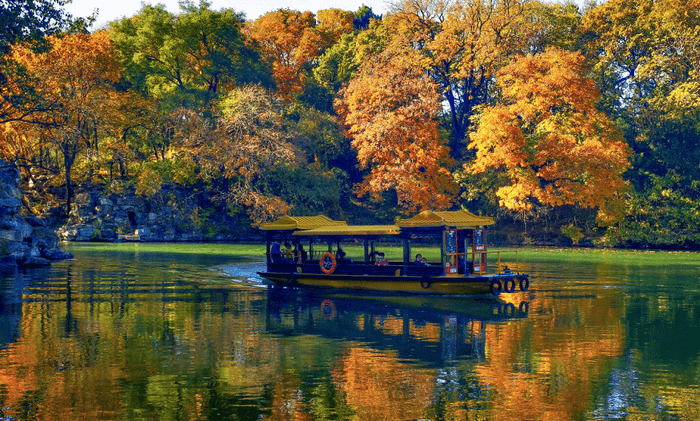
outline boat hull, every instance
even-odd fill
[[[395,276],[315,274],[292,272],[257,272],[261,276],[280,286],[307,288],[325,288],[375,291],[387,293],[402,293],[436,295],[480,295],[484,294],[497,295],[502,292],[506,292],[503,287],[506,281],[515,283],[515,288],[513,292],[521,290],[523,285],[527,290],[527,275],[514,273],[503,274],[474,275],[467,277],[426,276]],[[491,285],[496,281],[501,285],[497,290]]]

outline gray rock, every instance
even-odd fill
[[[110,229],[103,229],[101,233],[101,238],[107,240],[112,241],[117,239],[117,235],[114,230]]]
[[[104,197],[99,197],[97,203],[98,203],[95,209],[101,215],[107,215],[114,211],[114,202],[108,198]]]
[[[4,208],[4,215],[13,215],[19,213],[21,208],[21,202],[18,198],[11,197],[10,198],[0,199],[0,208]]]
[[[28,256],[17,259],[17,265],[20,267],[26,267],[24,268],[33,267],[38,267],[47,266],[51,265],[51,261],[47,259],[40,257]]]
[[[3,239],[8,241],[13,242],[21,241],[23,237],[22,238],[21,233],[20,233],[15,230],[11,229],[7,229],[3,230],[0,230],[0,239]]]
[[[74,257],[73,253],[69,253],[56,248],[52,248],[50,249],[44,249],[41,253],[41,257],[51,260],[61,260],[70,259]]]
[[[46,225],[44,222],[35,217],[30,216],[25,218],[27,223],[29,223],[31,226],[35,228],[40,227],[45,227]]]
[[[92,238],[93,235],[95,231],[95,227],[91,225],[85,225],[78,230],[78,235],[81,237],[88,238],[88,239]]]
[[[8,228],[13,231],[15,231],[17,236],[19,239],[14,241],[20,241],[24,239],[32,236],[34,229],[30,224],[26,222],[24,218],[18,217],[8,220],[4,220],[3,226]]]

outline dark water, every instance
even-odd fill
[[[88,252],[78,247],[76,260],[59,263],[50,268],[0,276],[0,420],[259,420],[576,420],[581,419],[700,420],[700,265],[655,264],[521,263],[512,268],[531,272],[531,291],[509,295],[508,301],[399,297],[377,297],[348,294],[314,295],[265,289],[254,274],[261,264],[227,257],[126,252]]]

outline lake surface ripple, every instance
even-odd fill
[[[101,251],[84,245],[70,247],[76,258],[45,268],[0,275],[0,420],[539,420],[640,419],[663,420],[700,420],[700,256],[674,265],[674,258],[579,262],[562,259],[510,262],[511,269],[531,273],[531,291],[489,299],[306,293],[268,288],[255,273],[263,267],[261,262],[224,253],[239,246],[221,245],[221,253],[196,253],[197,245],[185,245],[157,253],[139,251],[138,245],[118,251]]]

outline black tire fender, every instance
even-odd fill
[[[529,280],[527,276],[524,276],[520,278],[519,286],[521,291],[527,291],[529,288]]]
[[[513,277],[509,277],[504,279],[503,284],[503,291],[507,293],[512,293],[515,291],[516,285],[515,279]]]

